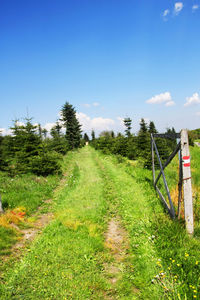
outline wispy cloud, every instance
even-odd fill
[[[164,92],[166,93],[162,93],[154,96],[146,101],[146,103],[151,104],[165,104],[165,106],[171,106],[175,105],[175,103],[172,99],[170,92]]]
[[[169,15],[170,11],[169,9],[165,9],[162,15],[164,20],[167,20],[167,16]]]
[[[163,17],[166,17],[170,12],[169,8],[168,10],[167,8],[163,13]]]
[[[183,3],[181,2],[176,2],[174,6],[174,11],[175,15],[178,15],[181,11],[183,8]]]
[[[197,10],[198,8],[199,10],[199,5],[196,4],[192,6],[192,10],[193,12]]]
[[[88,108],[92,107],[91,106],[91,105],[87,103],[86,103],[82,105],[85,107]]]
[[[195,113],[197,114],[195,115],[200,116],[200,111]]]
[[[198,93],[194,93],[191,97],[187,97],[186,99],[186,103],[184,105],[185,107],[197,104],[200,104],[200,95]]]
[[[100,106],[100,103],[96,102],[94,102],[91,104],[87,103],[83,104],[84,107],[89,108],[93,106],[94,107]]]

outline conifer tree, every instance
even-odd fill
[[[155,125],[153,121],[150,121],[148,130],[150,134],[151,133],[154,134],[154,133],[158,133],[157,132]]]
[[[85,133],[83,138],[85,142],[89,142],[89,138],[87,134],[88,133]]]
[[[149,136],[147,124],[143,118],[142,118],[140,122],[140,130],[139,130],[137,142],[138,142],[138,155],[145,158],[146,157],[146,153],[148,152],[150,148],[149,147],[149,143],[148,143],[150,139],[149,140]]]
[[[95,133],[93,129],[91,133],[92,141],[95,140]]]
[[[81,126],[76,116],[76,112],[74,107],[68,102],[66,102],[63,106],[61,112],[61,121],[63,122],[66,132],[66,138],[68,142],[70,150],[71,149],[77,148],[80,146],[81,138]]]
[[[131,130],[132,126],[131,128],[132,120],[130,118],[126,118],[122,121],[124,121],[125,128],[126,126],[125,133],[126,137],[130,137],[131,135]]]

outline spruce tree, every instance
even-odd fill
[[[150,121],[148,130],[150,134],[151,133],[154,134],[154,133],[158,133],[157,132],[155,125],[153,121]]]
[[[91,133],[92,141],[95,140],[95,133],[93,129]]]
[[[88,133],[85,133],[83,138],[85,142],[89,142],[89,138],[87,134]]]
[[[148,129],[147,124],[143,118],[142,118],[140,122],[140,129],[138,135],[137,141],[138,147],[137,145],[138,151],[138,155],[141,157],[146,158],[147,154],[150,150],[150,136],[148,132]]]
[[[63,123],[66,130],[66,138],[68,142],[69,146],[70,149],[74,149],[79,147],[80,146],[81,138],[81,126],[76,116],[76,112],[74,107],[68,102],[66,102],[63,106],[61,112],[61,120]]]
[[[123,120],[125,127],[126,127],[125,132],[126,137],[130,137],[131,135],[131,130],[132,126],[131,128],[132,120],[130,118],[126,118]]]

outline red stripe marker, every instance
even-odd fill
[[[186,167],[190,167],[190,156],[183,156],[183,166]]]

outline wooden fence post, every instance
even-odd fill
[[[0,214],[4,213],[4,212],[1,200],[1,194],[0,196]]]
[[[192,188],[191,179],[190,158],[189,145],[188,138],[188,134],[186,129],[181,130],[181,143],[182,161],[183,179],[183,183],[184,203],[184,209],[185,215],[186,229],[189,234],[193,234],[194,229],[193,220],[193,209]]]

